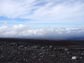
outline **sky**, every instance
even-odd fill
[[[25,38],[33,38],[50,39],[84,39],[84,0],[0,0],[0,37],[8,37]]]

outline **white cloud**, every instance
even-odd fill
[[[41,5],[40,7],[39,5],[37,6],[34,5],[39,3],[38,2],[37,0],[17,0],[19,1],[15,0],[0,0],[0,16],[5,16],[9,18],[23,18],[36,20],[41,21],[65,21],[69,19],[71,19],[71,21],[75,21],[75,20],[79,19],[80,20],[83,15],[84,17],[84,8],[83,10],[84,6],[84,3],[81,1],[79,1],[73,0],[74,1],[70,0],[67,1],[63,0],[65,1],[55,0],[50,1],[52,0],[42,0],[44,1],[39,0],[39,1]],[[41,2],[46,2],[45,5],[42,5]],[[73,19],[74,16],[75,19]],[[34,9],[36,10],[33,10]],[[77,19],[76,18],[77,16]]]
[[[35,0],[28,1],[26,0],[24,1],[20,0],[22,1],[18,0],[20,1],[14,0],[0,0],[0,16],[5,16],[9,18],[18,18],[18,17],[26,14],[27,12],[27,15],[30,11],[32,6],[32,4]]]
[[[83,8],[84,6],[84,4],[78,3],[73,4],[75,5],[71,4],[73,5],[69,4],[71,5],[64,3],[61,4],[55,5],[52,7],[51,6],[47,4],[46,6],[42,7],[35,11],[35,12],[32,16],[31,14],[31,18],[38,20],[47,21],[62,21],[67,20],[71,18],[72,22],[73,21],[73,17],[76,17],[74,18],[79,17],[81,16],[79,15],[84,15],[80,13],[84,13],[84,12],[80,12],[82,11],[80,10],[84,10]],[[74,22],[76,20],[75,18]]]
[[[36,38],[40,39],[38,38],[49,39],[67,39],[69,37],[82,37],[83,36],[84,37],[83,33],[84,35],[84,28],[83,27],[77,28],[73,27],[75,28],[64,28],[66,27],[62,28],[64,27],[55,28],[51,28],[47,29],[49,28],[44,28],[36,29],[28,28],[28,26],[27,25],[17,24],[19,25],[14,25],[10,27],[11,26],[3,26],[5,25],[0,26],[0,37],[13,37],[24,38],[22,37],[26,38],[24,37],[29,38]]]

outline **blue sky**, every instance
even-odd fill
[[[72,29],[76,30],[75,32],[80,29],[82,29],[82,31],[79,31],[83,33],[84,21],[84,1],[82,0],[0,0],[0,33],[1,37],[8,37],[8,34],[10,34],[9,38],[10,37],[17,37],[21,36],[26,37],[34,36],[39,35],[37,36],[43,37],[49,35],[48,33],[52,34],[53,35],[50,30],[53,29],[53,30],[54,32],[53,31],[54,34],[60,32],[60,30],[57,29],[58,31],[59,32],[55,31],[54,30],[55,29],[58,28],[61,29],[66,32],[65,35],[67,34],[68,35],[71,34],[72,30]],[[68,34],[66,33],[68,32],[67,28],[69,29],[70,33]],[[61,36],[65,37],[62,33],[60,36],[61,38]],[[45,28],[48,29],[48,31],[45,31]],[[44,35],[40,36],[41,32]],[[33,30],[31,32],[31,34],[29,30]],[[36,31],[34,30],[38,30],[38,34]],[[79,32],[76,33],[80,34]],[[23,35],[21,34],[22,32],[23,34]],[[61,31],[63,33],[65,32],[63,32]],[[50,29],[49,28],[50,26]],[[43,30],[40,30],[41,29]],[[18,33],[20,34],[17,34]],[[57,34],[56,35],[57,37]]]

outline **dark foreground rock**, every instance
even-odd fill
[[[0,39],[0,63],[84,63],[84,49],[83,45],[80,45],[79,42],[76,43],[72,41],[60,41],[44,40],[33,40],[17,39]]]

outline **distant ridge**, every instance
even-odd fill
[[[7,43],[12,42],[25,43],[34,44],[38,44],[45,45],[49,44],[54,45],[61,45],[65,46],[74,45],[84,45],[84,40],[49,40],[37,39],[30,39],[22,38],[24,39],[20,38],[0,38],[0,42],[9,42]]]

